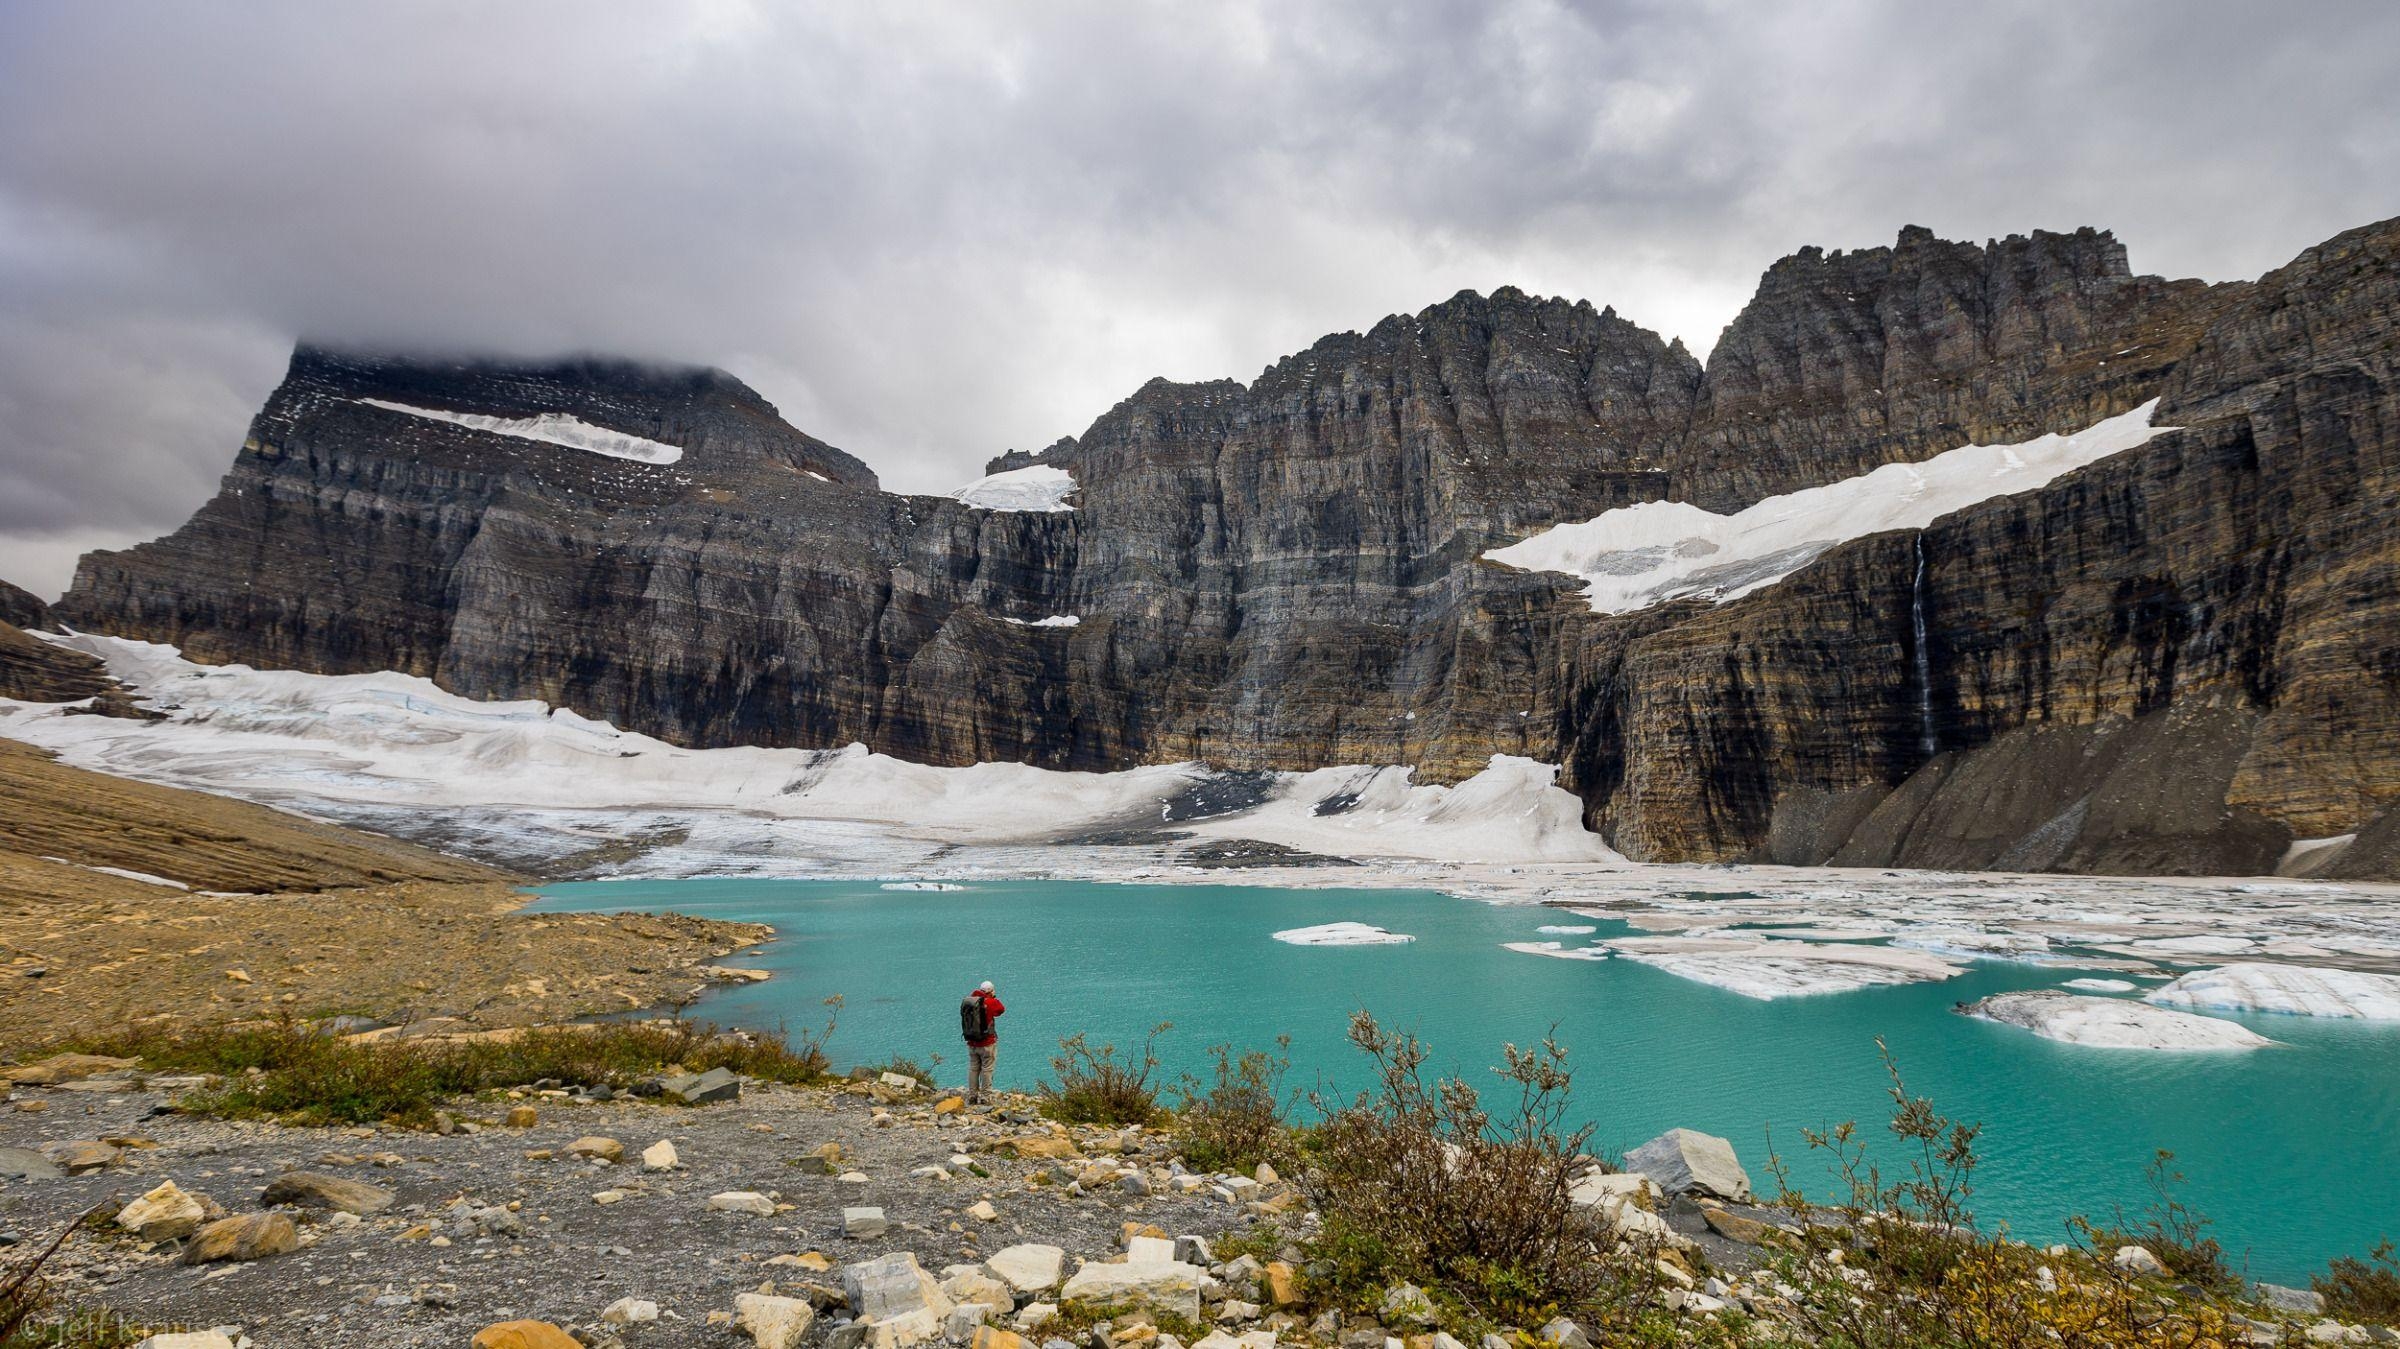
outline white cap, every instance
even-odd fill
[[[988,992],[994,991],[994,985],[991,981],[987,980],[979,984],[979,991]]]

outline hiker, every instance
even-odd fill
[[[987,980],[961,1001],[962,1034],[968,1047],[970,1069],[967,1099],[970,1104],[982,1104],[986,1093],[992,1091],[992,1076],[996,1055],[996,1020],[1006,1010],[995,994],[993,983]]]

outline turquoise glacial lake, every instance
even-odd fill
[[[1984,1130],[1973,1208],[1981,1222],[2038,1242],[2063,1237],[2070,1215],[2138,1214],[2150,1201],[2143,1170],[2157,1148],[2174,1152],[2186,1199],[2208,1216],[2233,1262],[2255,1278],[2288,1283],[2400,1230],[2400,1026],[2284,1016],[2239,1018],[2282,1046],[2245,1053],[2169,1053],[2072,1047],[1953,1013],[1953,1004],[2003,990],[2058,986],[2078,971],[1988,962],[1951,981],[1761,1002],[1623,960],[1569,961],[1504,951],[1502,942],[1541,940],[1539,925],[1589,922],[1538,907],[1489,905],[1426,891],[981,881],[959,892],[886,891],[873,882],[685,880],[576,883],[544,888],[539,908],[663,910],[774,924],[780,938],[731,962],[774,971],[773,980],[712,993],[692,1014],[744,1028],[817,1026],[829,994],[846,999],[831,1050],[842,1064],[909,1055],[963,1082],[955,1004],[980,979],[994,980],[1006,1004],[997,1074],[1003,1086],[1034,1087],[1063,1034],[1130,1045],[1158,1021],[1174,1023],[1158,1044],[1169,1074],[1205,1070],[1208,1045],[1265,1046],[1289,1034],[1293,1086],[1355,1091],[1367,1076],[1343,1034],[1355,1008],[1423,1038],[1441,1067],[1484,1079],[1504,1042],[1534,1043],[1555,1027],[1574,1067],[1576,1112],[1596,1125],[1595,1147],[1616,1154],[1676,1125],[1727,1136],[1763,1186],[1770,1134],[1802,1187],[1831,1198],[1833,1177],[1800,1130],[1854,1118],[1890,1162],[1887,1085],[1873,1039],[1885,1038],[1915,1093]],[[1416,936],[1410,944],[1309,949],[1271,940],[1272,931],[1346,919]]]

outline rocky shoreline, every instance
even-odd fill
[[[541,1082],[456,1103],[428,1129],[295,1127],[179,1114],[175,1098],[205,1084],[88,1056],[12,1069],[14,1100],[0,1106],[0,1230],[18,1255],[88,1214],[49,1266],[59,1306],[114,1320],[105,1343],[186,1349],[302,1344],[547,1349],[752,1344],[768,1349],[897,1349],[948,1344],[990,1349],[1256,1349],[1298,1344],[1357,1349],[1584,1348],[1607,1337],[1573,1320],[1475,1329],[1412,1284],[1390,1287],[1373,1307],[1329,1305],[1304,1244],[1319,1224],[1306,1190],[1265,1168],[1229,1174],[1186,1165],[1172,1131],[1052,1124],[1023,1096],[980,1109],[897,1073],[802,1087],[716,1076],[668,1082],[649,1096]],[[1573,1197],[1626,1256],[1645,1262],[1668,1344],[1740,1330],[1758,1343],[1803,1343],[1794,1258],[1816,1217],[1761,1203],[1727,1142],[1679,1129],[1583,1176]],[[2230,1343],[2390,1343],[2394,1332],[2326,1320],[2315,1293],[2259,1286],[2213,1315]],[[2200,1302],[2147,1249],[2098,1252],[2143,1300]]]

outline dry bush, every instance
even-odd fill
[[[1153,1079],[1160,1062],[1155,1052],[1155,1041],[1172,1026],[1161,1022],[1149,1032],[1138,1055],[1122,1057],[1114,1044],[1091,1048],[1082,1032],[1060,1040],[1060,1052],[1050,1060],[1058,1081],[1042,1085],[1041,1113],[1060,1122],[1116,1126],[1153,1124],[1162,1113]]]
[[[2325,1298],[2327,1313],[2349,1321],[2400,1327],[2400,1256],[2396,1256],[2394,1242],[2386,1238],[2371,1250],[2366,1260],[2343,1256],[2332,1261],[2327,1274],[2312,1279],[2312,1288]]]
[[[1187,1163],[1199,1169],[1213,1171],[1250,1171],[1262,1162],[1281,1163],[1290,1156],[1290,1127],[1283,1083],[1289,1068],[1289,1035],[1278,1037],[1274,1054],[1255,1049],[1235,1056],[1228,1045],[1211,1046],[1208,1051],[1213,1063],[1213,1082],[1207,1083],[1188,1073],[1176,1089],[1181,1098],[1175,1125],[1179,1146]]]

